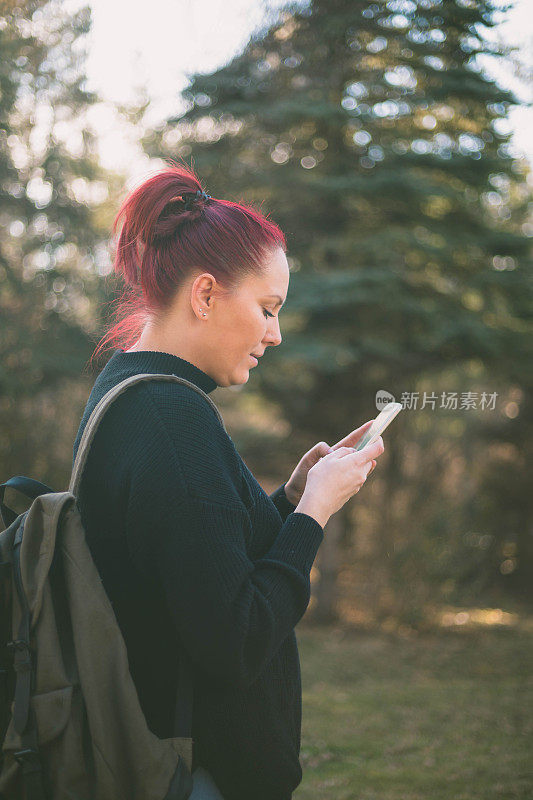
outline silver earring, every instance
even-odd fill
[[[203,315],[206,316],[206,312],[203,312]],[[201,309],[198,310],[201,311]]]

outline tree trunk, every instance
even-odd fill
[[[319,573],[319,579],[316,585],[315,595],[316,603],[313,613],[313,620],[320,624],[331,624],[338,620],[337,600],[338,596],[338,577],[341,561],[341,543],[345,522],[344,515],[341,510],[335,514],[331,516],[324,529],[324,539],[318,552],[317,566]]]

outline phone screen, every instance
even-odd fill
[[[403,407],[401,403],[391,402],[386,405],[374,420],[371,426],[358,443],[355,448],[356,451],[360,450],[368,444],[372,443],[388,426]]]

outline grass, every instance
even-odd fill
[[[297,800],[498,800],[533,799],[533,679],[532,675],[533,633],[529,630],[507,629],[472,632],[445,632],[404,638],[388,634],[312,628],[301,624],[297,630],[302,671],[303,707],[301,758],[304,779],[292,797]]]

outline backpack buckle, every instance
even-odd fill
[[[16,640],[12,640],[6,644],[6,648],[14,657],[14,668],[17,673],[29,672],[32,668],[32,659],[30,646],[28,641],[20,639]]]
[[[23,749],[13,752],[13,756],[19,764],[24,765],[25,763],[29,763],[33,760],[34,762],[34,756],[38,761],[38,751],[32,747]]]
[[[35,773],[42,773],[42,768],[38,751],[33,748],[27,748],[12,753],[17,762],[21,765],[23,777]]]
[[[29,644],[26,640],[20,639],[16,639],[18,640],[13,640],[6,643],[6,647],[10,652],[14,653],[17,651],[21,651],[25,649],[29,649]]]

